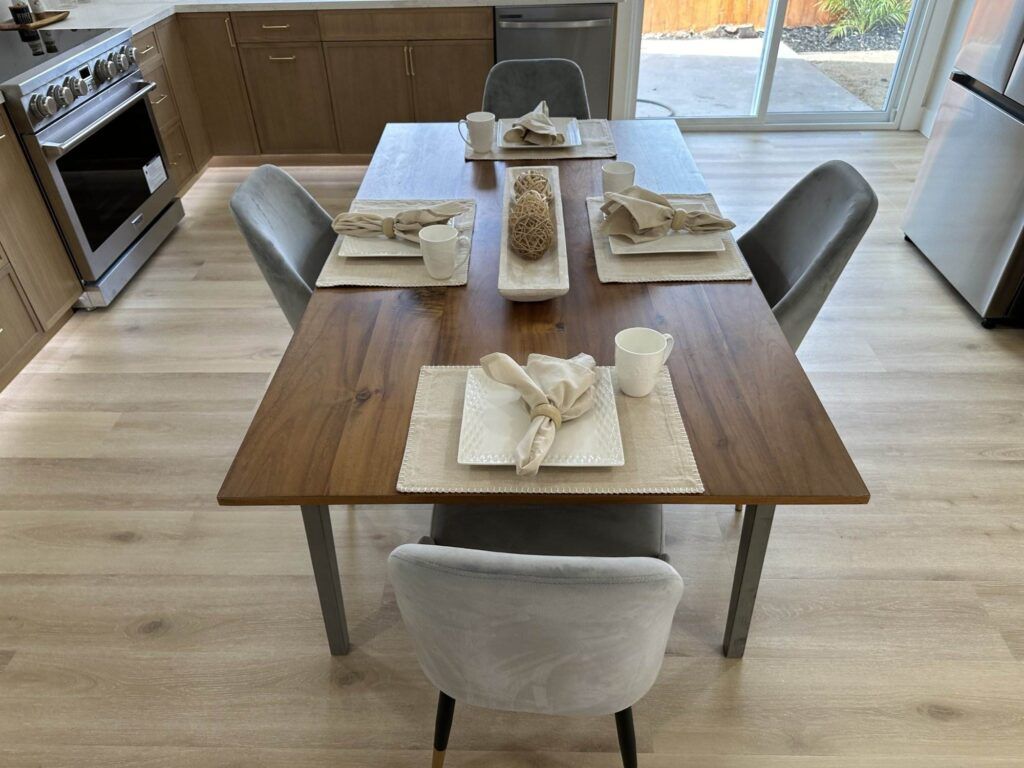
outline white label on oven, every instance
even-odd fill
[[[167,174],[161,157],[158,153],[150,162],[143,166],[143,171],[150,193],[154,192],[157,188],[167,180]]]

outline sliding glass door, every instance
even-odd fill
[[[915,43],[920,9],[931,0],[645,0],[636,111],[636,117],[671,117],[700,124],[747,125],[891,124],[896,118],[908,49]]]

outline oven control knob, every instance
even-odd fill
[[[65,79],[63,85],[71,90],[74,97],[85,96],[88,92],[88,84],[79,77],[73,76]]]
[[[39,119],[50,117],[57,112],[58,106],[56,100],[48,94],[36,94],[31,97],[29,104],[29,111]]]
[[[74,99],[74,95],[71,89],[64,85],[53,85],[48,90],[48,95],[52,97],[59,107],[65,107],[70,105]]]
[[[125,55],[129,64],[137,64],[137,48],[134,46],[128,45],[130,46],[125,46],[120,49],[121,54]]]
[[[129,61],[127,55],[123,53],[111,54],[111,59],[112,59],[118,72],[125,72],[129,67]]]
[[[96,61],[94,68],[94,74],[98,81],[100,82],[111,79],[116,73],[112,62],[108,59],[101,59]]]

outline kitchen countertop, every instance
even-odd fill
[[[74,6],[67,20],[58,23],[52,28],[130,28],[133,33],[137,33],[178,12],[229,12],[291,10],[330,10],[371,8],[380,9],[439,7],[496,6],[533,4],[570,4],[601,2],[621,3],[626,0],[552,0],[548,3],[543,0],[207,0],[202,0],[129,3],[92,0]]]

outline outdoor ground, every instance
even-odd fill
[[[741,39],[703,36],[684,32],[645,36],[642,42],[637,117],[730,117],[750,114],[763,46],[762,37]],[[858,112],[884,109],[902,30],[840,41],[828,38],[826,27],[807,27],[786,31],[781,45],[769,108],[773,112]]]

